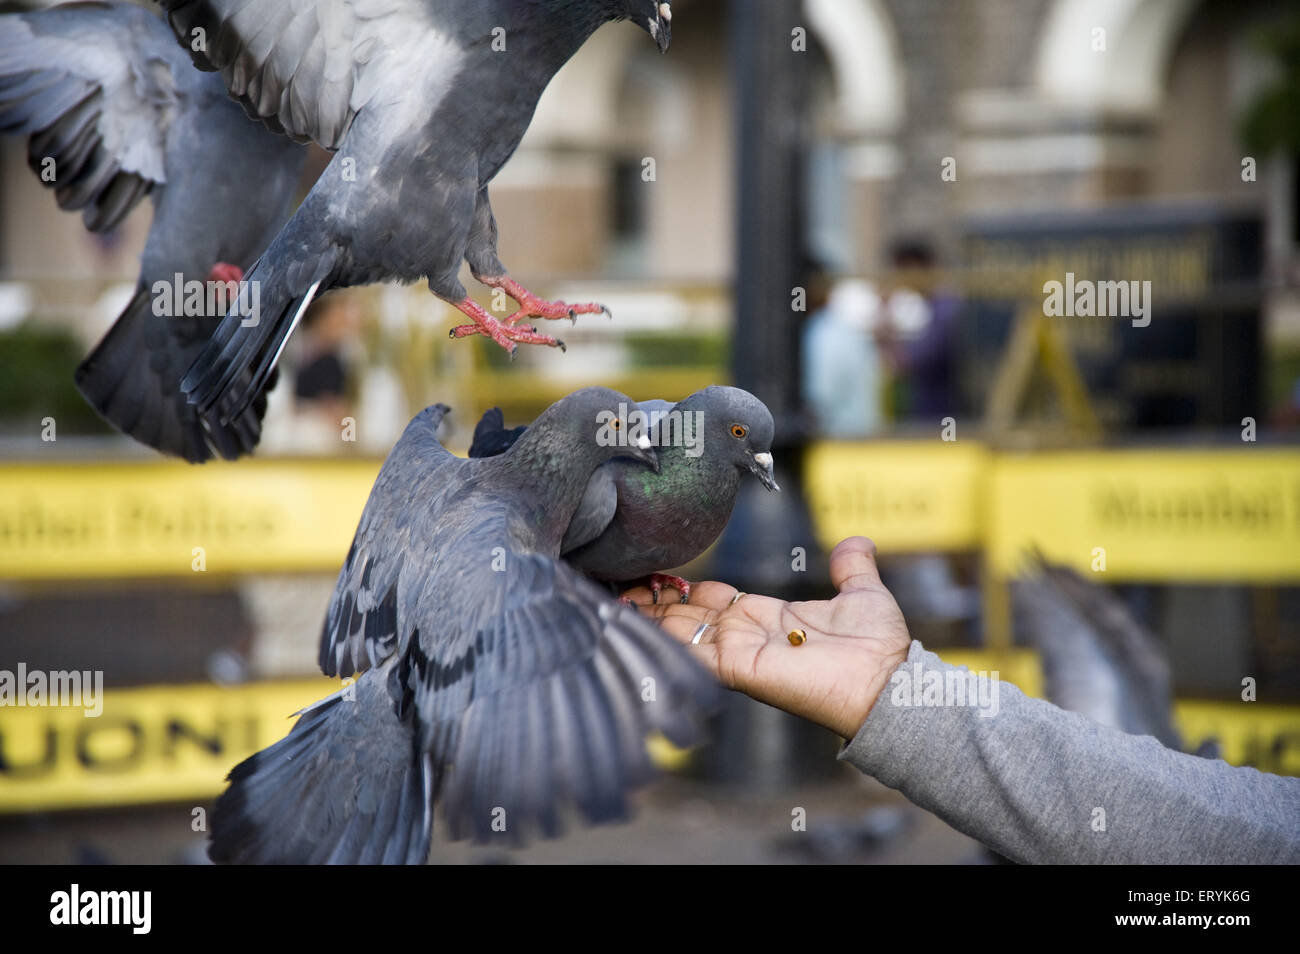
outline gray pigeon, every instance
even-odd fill
[[[453,328],[451,338],[484,334],[513,354],[518,342],[558,346],[558,339],[539,334],[524,318],[553,319],[603,311],[603,305],[540,301],[511,278],[497,256],[497,229],[486,187],[518,146],[543,91],[557,71],[603,23],[627,17],[650,33],[663,51],[669,44],[670,5],[655,0],[162,0],[177,36],[202,68],[220,70],[233,96],[271,128],[337,152],[297,213],[250,271],[249,280],[261,283],[259,318],[255,323],[231,312],[182,384],[200,411],[238,412],[260,393],[287,339],[313,296],[328,289],[389,280],[427,279],[430,289],[474,322]],[[457,276],[464,260],[478,282],[504,291],[520,305],[513,315],[500,322],[470,298]]]
[[[86,399],[110,424],[144,444],[197,463],[218,454],[231,459],[251,450],[259,438],[265,398],[228,415],[196,412],[180,391],[180,381],[226,311],[195,294],[200,311],[186,314],[185,295],[194,288],[207,292],[206,279],[237,280],[288,218],[306,150],[248,120],[228,97],[221,79],[196,71],[160,17],[126,2],[92,2],[0,17],[0,132],[28,135],[29,166],[53,190],[61,209],[82,210],[85,226],[94,233],[112,231],[147,193],[156,205],[133,297],[105,337],[79,367],[75,382]],[[175,316],[176,288],[179,283],[182,315]]]
[[[1017,621],[1041,653],[1046,693],[1052,703],[1129,734],[1153,736],[1169,748],[1181,749],[1181,737],[1172,720],[1172,678],[1167,658],[1160,644],[1105,587],[1091,584],[1066,567],[1050,565],[1035,553],[1031,570],[1012,584]]]
[[[695,392],[675,406],[659,400],[638,405],[660,459],[657,473],[626,459],[615,459],[596,469],[561,543],[561,553],[565,560],[593,579],[620,584],[648,577],[655,602],[665,584],[677,590],[682,603],[689,600],[690,584],[682,578],[659,572],[686,564],[704,552],[724,529],[734,506],[741,479],[747,473],[755,475],[768,490],[776,490],[771,451],[774,421],[767,407],[750,393],[733,387],[713,386]],[[506,430],[499,409],[491,409],[479,423],[469,454],[473,459],[503,452],[527,430],[522,427]]]
[[[681,746],[695,741],[702,713],[714,705],[721,690],[679,644],[558,559],[561,540],[593,471],[617,453],[652,465],[656,456],[646,440],[627,448],[602,437],[630,399],[608,389],[587,388],[554,403],[505,455],[470,461],[446,452],[434,433],[448,408],[438,404],[418,414],[395,446],[378,476],[336,586],[322,635],[321,667],[328,676],[362,673],[355,683],[308,708],[285,739],[236,766],[214,812],[210,856],[218,862],[421,863],[427,856],[435,801],[452,839],[468,836],[517,842],[530,833],[559,834],[562,809],[573,804],[591,823],[626,817],[626,793],[652,774],[643,740],[654,729]]]

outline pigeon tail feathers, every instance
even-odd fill
[[[74,379],[80,393],[105,421],[141,443],[193,463],[203,463],[217,455],[230,460],[251,452],[259,441],[266,400],[260,397],[224,424],[211,415],[202,418],[180,393],[178,380],[187,363],[173,364],[165,350],[160,354],[157,325],[168,320],[153,315],[150,291],[141,285],[108,332],[78,367]]]
[[[180,384],[183,392],[204,417],[214,416],[222,426],[241,414],[268,389],[270,377],[291,333],[322,286],[334,263],[329,254],[287,258],[285,246],[294,242],[285,230],[251,268],[240,286],[239,295]]]
[[[303,711],[287,737],[236,766],[229,775],[230,786],[217,801],[213,814],[209,857],[216,863],[265,864],[424,864],[429,850],[434,789],[430,759],[419,753],[411,720],[399,718],[385,684],[384,670],[368,672],[354,683]]]

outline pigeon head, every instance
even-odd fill
[[[770,412],[763,402],[748,392],[734,387],[711,386],[694,393],[677,405],[678,409],[702,412],[704,452],[712,460],[730,462],[741,471],[752,473],[769,491],[780,490],[774,476],[771,448],[774,437],[774,422]]]
[[[670,3],[665,0],[619,0],[622,10],[621,15],[631,20],[647,32],[656,42],[661,53],[667,51],[671,37],[670,25],[672,16]]]
[[[529,431],[537,432],[540,426],[572,448],[582,448],[584,455],[596,465],[616,457],[626,457],[640,461],[658,471],[658,460],[649,436],[639,424],[638,416],[630,413],[638,407],[632,399],[617,391],[601,387],[589,387],[574,392],[553,404],[538,418]]]

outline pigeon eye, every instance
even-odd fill
[[[747,434],[747,428],[739,424],[733,424],[730,429],[731,434],[738,439],[744,438]]]
[[[620,419],[615,418],[611,423],[611,427],[615,430],[621,430],[622,424]]]

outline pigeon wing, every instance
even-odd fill
[[[419,629],[397,673],[398,689],[416,709],[424,751],[430,752],[441,793],[442,815],[451,837],[492,838],[501,820],[515,842],[535,831],[551,836],[560,833],[563,809],[574,805],[590,823],[627,817],[627,793],[651,777],[645,737],[655,730],[680,746],[697,742],[703,715],[716,705],[720,690],[712,678],[678,645],[632,608],[613,599],[562,561],[538,553],[510,553],[501,572],[476,559],[427,579],[403,624]],[[502,516],[488,511],[466,537],[479,547],[493,538]]]
[[[338,147],[357,112],[370,102],[384,82],[409,74],[403,63],[426,68],[444,52],[455,47],[433,27],[428,4],[413,0],[162,0],[177,38],[191,52],[199,68],[220,71],[230,92],[251,116],[262,120],[268,127],[300,141],[313,140],[329,150]]]
[[[84,3],[75,7],[0,18],[0,132],[29,135],[28,154],[31,169],[54,189],[61,209],[82,211],[86,228],[98,232],[113,229],[152,188],[165,182],[165,144],[171,121],[183,105],[177,83],[193,72],[162,22],[144,9],[125,3]]]
[[[399,585],[408,555],[412,551],[411,526],[424,526],[428,515],[437,512],[441,496],[459,483],[453,473],[466,463],[445,449],[437,438],[437,427],[450,409],[439,403],[427,408],[412,420],[386,460],[369,497],[333,593],[323,629],[319,662],[325,675],[346,677],[377,665],[398,649],[399,624],[398,611]],[[412,566],[410,571],[418,573],[422,567]]]

